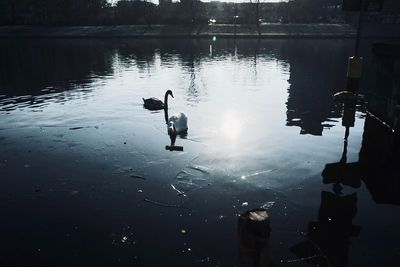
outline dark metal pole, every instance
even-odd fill
[[[365,5],[365,0],[361,0],[361,4],[359,16],[357,32],[356,40],[355,51],[355,57],[358,57],[359,53],[360,39],[361,35],[362,25],[363,18]]]

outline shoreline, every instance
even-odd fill
[[[190,26],[192,25],[152,25],[149,27],[145,25],[129,25],[107,26],[45,26],[0,26],[0,38],[161,38],[191,38],[195,39],[224,38],[328,38],[356,38],[356,31],[351,25],[345,24],[271,24],[261,24],[259,33],[255,25],[236,25],[226,24],[204,25]],[[364,33],[361,38],[400,38],[400,33],[389,31],[380,31],[379,34]]]

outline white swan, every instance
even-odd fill
[[[168,134],[173,135],[182,134],[186,134],[188,129],[187,122],[188,121],[187,116],[183,113],[181,112],[175,113],[170,117],[168,117],[168,95],[172,95],[170,96],[173,97],[172,91],[168,90],[165,95],[164,108],[165,116],[165,120],[168,127]]]
[[[187,118],[185,114],[181,112],[177,113],[174,113],[168,120],[168,129],[169,133],[173,133],[174,131],[177,135],[178,134],[186,133],[188,129],[187,124]]]

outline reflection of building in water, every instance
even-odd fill
[[[292,247],[291,251],[301,258],[305,258],[306,261],[317,266],[346,266],[347,262],[349,245],[349,239],[358,235],[361,229],[359,226],[355,226],[352,222],[357,212],[357,197],[356,193],[345,196],[341,196],[328,192],[323,191],[321,194],[321,203],[318,215],[318,221],[309,223],[308,228],[308,240],[302,242]]]
[[[377,203],[384,203],[400,205],[400,136],[399,138],[400,122],[400,45],[376,44],[373,49],[374,55],[375,80],[374,87],[368,93],[369,102],[368,107],[369,112],[366,118],[364,130],[362,146],[359,157],[359,162],[362,174],[361,176],[372,196]]]
[[[355,100],[352,104],[351,102],[344,103],[344,107],[342,119],[342,124],[345,128],[344,146],[341,158],[339,162],[326,164],[322,174],[324,184],[334,184],[333,190],[336,194],[324,191],[321,194],[321,203],[318,215],[318,222],[309,222],[308,229],[308,239],[292,247],[291,250],[299,257],[317,266],[346,266],[348,259],[348,253],[350,238],[358,235],[361,229],[359,226],[355,226],[352,222],[357,212],[357,194],[353,193],[345,196],[341,196],[342,185],[350,186],[357,189],[361,184],[359,163],[347,163],[347,147],[350,130],[354,125],[355,109]]]
[[[392,44],[378,43],[373,46],[374,62],[374,87],[368,91],[368,109],[373,115],[378,117],[382,120],[387,123],[393,128],[400,129],[400,52],[400,44]]]
[[[351,223],[357,212],[357,193],[341,196],[341,184],[357,188],[361,186],[361,181],[365,183],[375,202],[389,204],[400,205],[400,139],[398,129],[399,114],[400,72],[400,47],[381,45],[374,46],[376,75],[375,88],[369,92],[369,111],[366,117],[362,145],[359,156],[359,162],[347,163],[347,146],[350,128],[354,125],[355,103],[345,102],[342,120],[342,125],[346,128],[344,146],[342,156],[339,162],[327,164],[322,173],[324,184],[334,184],[334,190],[336,194],[328,192],[321,192],[321,202],[317,222],[310,222],[308,226],[308,239],[292,247],[291,251],[304,260],[317,266],[347,266],[347,261],[350,238],[359,235],[361,228]]]
[[[368,115],[365,124],[362,146],[359,157],[359,161],[361,172],[361,176],[363,181],[366,185],[375,202],[400,205],[400,142],[398,134],[393,133],[390,129],[384,126],[375,118]]]
[[[347,138],[345,137],[343,153],[342,158],[340,162],[327,164],[322,174],[324,183],[338,183],[356,188],[360,186],[360,180],[364,182],[376,202],[381,203],[396,204],[400,205],[400,136],[399,138],[400,120],[400,45],[376,44],[373,49],[374,55],[375,80],[372,87],[368,92],[368,112],[365,121],[362,146],[359,156],[359,161],[354,163],[346,163],[347,143]],[[343,116],[343,126],[348,126],[348,121],[351,124],[352,119],[344,116],[352,112],[345,111],[350,107],[347,102]]]
[[[347,51],[343,46],[331,45],[321,46],[320,49],[311,44],[300,45],[294,49],[289,51],[288,59],[290,64],[290,83],[289,94],[287,104],[287,126],[297,126],[301,128],[301,134],[322,135],[324,127],[331,127],[329,122],[331,118],[340,118],[340,110],[335,108],[332,99],[333,94],[343,88],[346,65]],[[343,62],[337,59],[343,57]]]

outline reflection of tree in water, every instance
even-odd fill
[[[157,47],[157,43],[151,40],[144,42],[146,43],[140,42],[132,42],[128,40],[117,46],[118,50],[118,54],[120,65],[124,68],[129,68],[135,65],[139,70],[148,72],[150,68],[154,65],[155,59],[155,54]]]
[[[292,46],[284,53],[290,64],[290,77],[289,81],[291,85],[288,90],[289,94],[287,104],[287,126],[297,126],[301,128],[301,134],[322,135],[324,127],[331,127],[330,118],[340,118],[340,110],[334,107],[332,96],[335,92],[343,88],[344,84],[346,65],[346,61],[350,47],[340,43],[327,43],[323,45],[316,46],[312,44],[313,40],[308,42],[300,42],[297,46]]]
[[[193,52],[189,54],[187,59],[182,59],[184,60],[184,64],[189,72],[190,74],[190,83],[187,90],[187,101],[193,103],[198,103],[202,93],[200,88],[199,87],[199,82],[201,81],[196,80],[196,69],[199,69],[200,65],[200,59],[195,55],[193,50],[191,48],[190,51]]]
[[[186,91],[187,95],[187,101],[192,104],[200,103],[200,98],[206,94],[205,87],[202,82],[200,74],[201,60],[204,55],[202,54],[202,50],[200,46],[202,43],[197,41],[189,40],[182,40],[177,47],[180,50],[176,51],[179,59],[184,70],[187,71],[190,76],[189,80],[189,84]],[[168,51],[166,46],[163,50],[162,49],[163,54],[170,54],[174,51]]]
[[[40,107],[50,99],[59,102],[63,102],[78,98],[83,98],[93,89],[90,84],[96,76],[102,76],[109,75],[113,70],[113,51],[104,46],[102,42],[90,40],[30,40],[26,42],[21,42],[9,40],[0,43],[0,57],[2,60],[0,67],[0,95],[4,95],[1,101],[1,110],[8,111],[27,105],[33,108]],[[80,89],[74,90],[74,94],[68,91],[72,89]]]
[[[39,95],[47,92],[40,91],[47,87],[51,87],[57,91],[67,90],[77,85],[88,83],[93,76],[101,75],[99,76],[108,75],[112,70],[112,59],[113,51],[104,46],[102,42],[90,40],[53,40],[49,41],[41,40],[30,40],[26,42],[12,41],[3,41],[0,46],[0,57],[2,60],[0,67],[0,87],[3,94],[11,96],[24,95],[28,94],[33,95]]]

